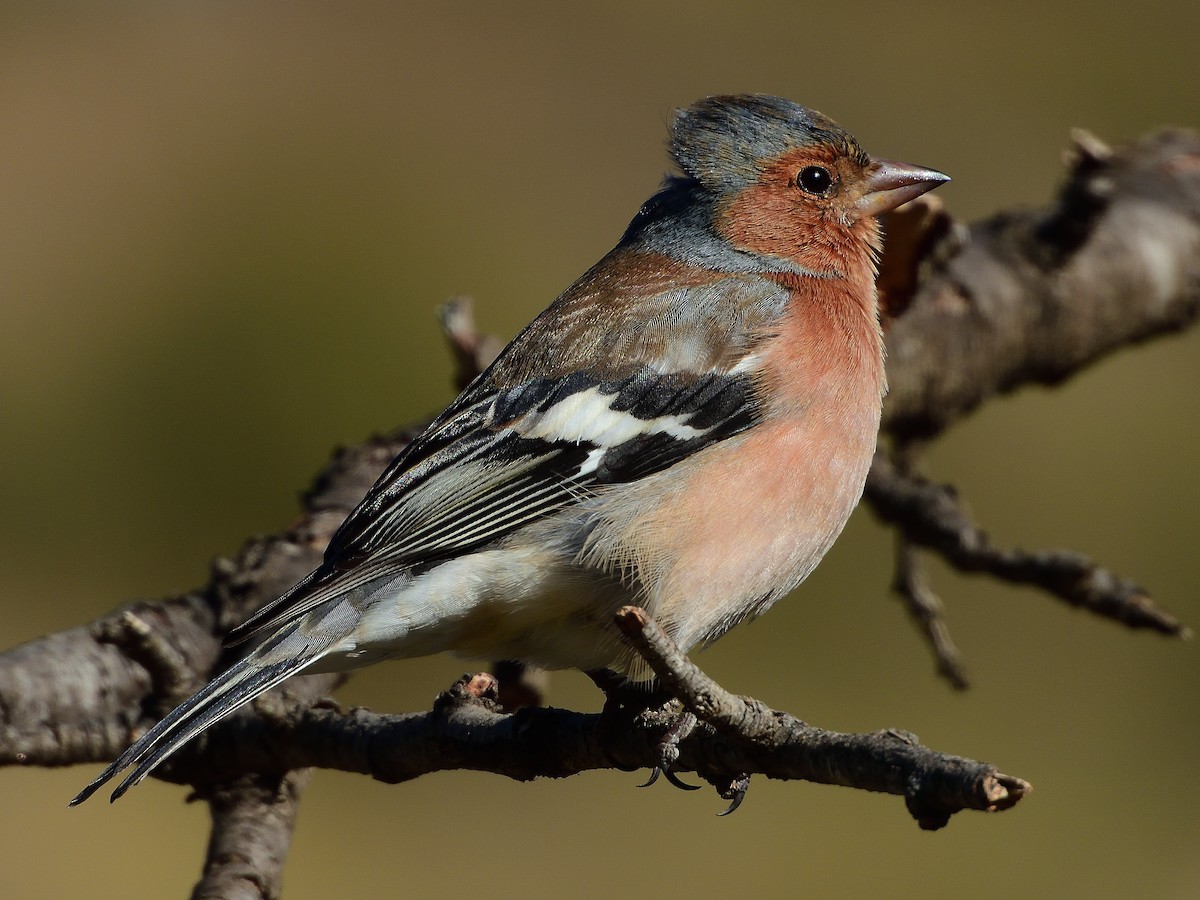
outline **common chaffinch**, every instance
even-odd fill
[[[128,765],[136,768],[112,794],[115,799],[196,734],[294,673],[350,669],[385,659],[451,651],[467,657],[524,660],[548,668],[610,669],[646,676],[615,630],[614,612],[625,604],[642,605],[684,650],[711,639],[767,609],[808,575],[838,535],[860,496],[875,446],[886,382],[874,279],[881,238],[876,216],[949,180],[937,171],[871,158],[833,121],[800,105],[768,95],[710,97],[676,113],[670,129],[669,151],[680,170],[639,210],[617,245],[528,325],[446,410],[396,458],[333,537],[320,567],[228,635],[232,643],[261,635],[262,642],[154,726],[74,799],[78,804]]]

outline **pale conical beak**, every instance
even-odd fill
[[[873,169],[866,180],[866,191],[854,205],[861,217],[881,215],[951,180],[949,176],[934,170],[889,160],[874,160]]]

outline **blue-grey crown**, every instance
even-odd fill
[[[677,110],[670,129],[669,147],[671,155],[684,174],[717,191],[737,190],[755,180],[761,164],[797,147],[812,143],[831,142],[849,155],[867,158],[853,138],[834,122],[820,113],[786,99],[759,94],[708,97],[687,108]]]

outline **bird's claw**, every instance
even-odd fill
[[[658,745],[659,764],[652,770],[649,779],[638,787],[648,787],[654,784],[661,774],[671,784],[679,789],[689,791],[698,790],[703,786],[689,784],[681,780],[674,772],[672,767],[679,757],[678,744],[693,731],[697,723],[697,717],[692,713],[685,710],[663,736]]]
[[[681,790],[690,791],[700,790],[703,785],[695,785],[684,782],[670,769],[661,769],[663,775],[670,784]]]
[[[739,808],[745,798],[750,782],[751,774],[740,774],[732,779],[727,787],[719,791],[720,796],[731,801],[728,807],[716,815],[720,816],[727,816]]]
[[[702,785],[693,785],[683,781],[663,762],[651,769],[649,778],[643,783],[638,785],[639,789],[649,787],[655,783],[661,775],[672,785],[682,790],[692,791],[701,789]]]

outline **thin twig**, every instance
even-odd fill
[[[935,657],[938,674],[947,679],[954,688],[964,690],[970,686],[961,654],[951,636],[945,619],[943,602],[929,586],[923,568],[918,549],[908,538],[902,530],[896,534],[895,568],[892,587],[929,645]]]
[[[1064,550],[1030,552],[995,547],[985,533],[971,520],[953,488],[929,482],[916,474],[904,474],[884,451],[877,452],[867,483],[865,498],[880,518],[899,527],[909,542],[932,549],[961,571],[986,573],[1013,583],[1039,587],[1064,601],[1133,628],[1145,628],[1172,636],[1185,637],[1190,633],[1180,621],[1156,605],[1139,585],[1120,577],[1081,554]]]

